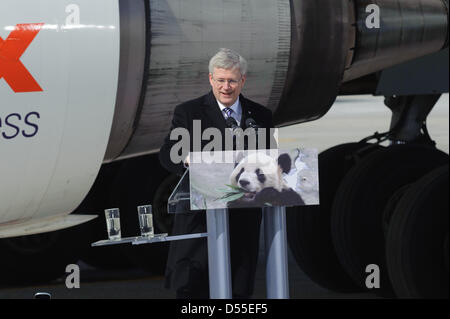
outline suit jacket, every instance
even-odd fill
[[[198,98],[181,104],[176,107],[174,113],[170,131],[176,128],[184,128],[188,130],[190,134],[190,152],[193,152],[193,120],[201,120],[201,134],[206,129],[212,127],[218,128],[222,134],[222,150],[225,150],[225,137],[226,121],[215,98],[212,91],[207,94]],[[241,104],[242,110],[241,128],[246,130],[245,121],[249,118],[253,118],[260,127],[268,129],[273,128],[272,114],[270,110],[246,98],[241,94],[239,99]],[[182,175],[184,171],[183,163],[173,163],[170,158],[170,149],[180,140],[170,140],[170,134],[169,134],[160,150],[159,156],[161,164],[169,171],[178,175]],[[275,145],[272,137],[267,130],[266,139],[267,149],[271,145]],[[201,149],[211,140],[201,140]]]

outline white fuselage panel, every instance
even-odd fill
[[[37,219],[50,216],[69,214],[81,203],[95,180],[103,159],[109,136],[115,104],[118,75],[120,38],[118,1],[114,0],[1,0],[0,6],[0,224],[20,220]]]

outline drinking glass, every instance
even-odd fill
[[[120,212],[118,208],[111,208],[109,209],[105,209],[105,213],[107,229],[108,237],[111,240],[120,240],[121,238],[120,216]]]
[[[152,205],[143,205],[137,207],[138,211],[139,222],[141,234],[141,236],[146,237],[153,237],[154,235],[153,219],[152,212]]]

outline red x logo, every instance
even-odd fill
[[[0,36],[0,79],[4,78],[13,91],[17,93],[43,91],[42,89],[33,77],[19,59],[23,54],[41,29],[44,23],[38,23],[34,24],[17,24],[6,40],[3,40]]]

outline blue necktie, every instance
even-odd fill
[[[225,119],[229,118],[233,112],[234,111],[230,108],[224,108],[223,111],[225,114]]]

